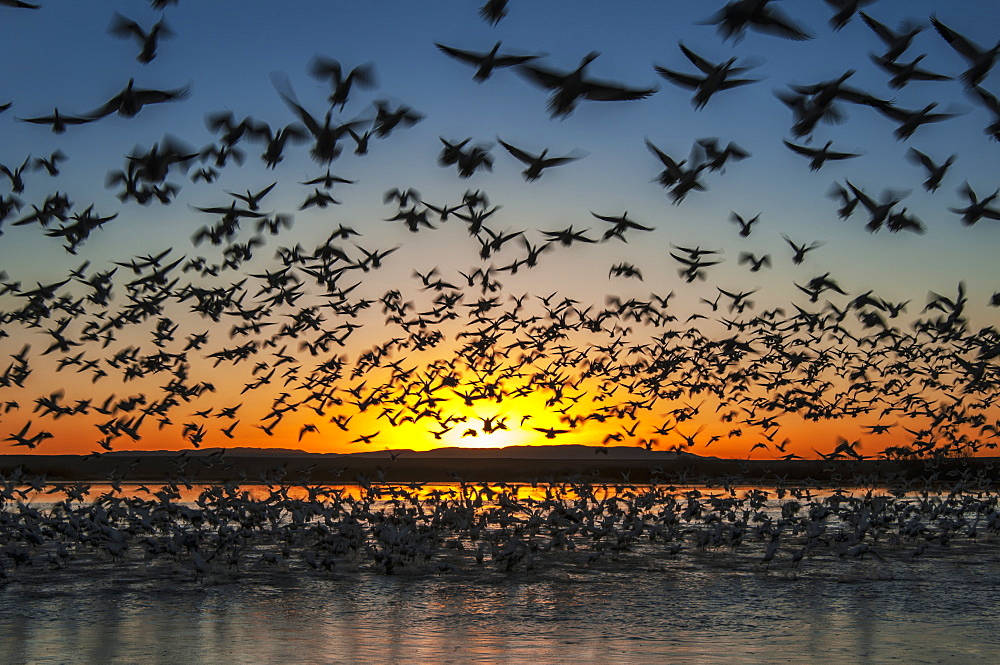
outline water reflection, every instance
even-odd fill
[[[990,609],[997,590],[997,559],[973,564],[916,564],[909,580],[860,579],[853,583],[799,580],[771,573],[622,571],[611,575],[517,574],[498,581],[468,577],[428,576],[398,579],[364,573],[338,579],[284,574],[214,586],[184,583],[167,586],[147,579],[82,578],[71,584],[11,584],[0,590],[0,621],[6,639],[0,641],[0,662],[170,663],[293,662],[552,662],[607,663],[609,658],[633,658],[644,661],[723,663],[738,657],[741,663],[806,662],[883,662],[889,654],[902,662],[988,662],[1000,647],[1000,623]]]

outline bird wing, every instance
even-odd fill
[[[795,24],[792,20],[772,7],[761,16],[755,17],[752,23],[760,31],[793,40],[800,41],[812,39],[812,36],[803,29]]]
[[[562,156],[560,157],[543,158],[542,163],[542,167],[548,167],[560,165],[577,160],[580,157],[572,156]]]
[[[657,147],[647,138],[645,141],[647,147],[661,162],[671,173],[676,173],[680,171],[680,166],[673,158],[663,152]]]
[[[494,63],[496,67],[507,67],[517,65],[537,59],[542,56],[536,55],[524,55],[520,56],[512,55],[499,55],[494,58]]]
[[[530,154],[498,138],[498,142],[516,158],[525,163],[533,163],[538,157]]]
[[[93,121],[95,118],[87,118],[62,115],[57,112],[52,115],[30,118],[16,118],[20,121],[36,124],[52,124],[59,120],[65,124],[85,124]]]
[[[311,65],[310,72],[315,78],[322,79],[331,79],[335,84],[339,84],[342,80],[342,68],[338,60],[321,56],[316,56]]]
[[[711,73],[716,69],[717,65],[708,61],[695,53],[688,48],[682,43],[678,42],[680,48],[683,53],[698,69],[707,74]]]
[[[697,89],[703,83],[705,79],[671,70],[654,64],[655,71],[663,78],[674,83],[690,89]]]
[[[783,144],[795,153],[808,157],[813,157],[818,154],[819,150],[795,144],[783,139]]]
[[[863,12],[859,12],[859,14],[862,19],[876,34],[886,45],[891,45],[896,38],[895,34],[883,24],[872,18]]]
[[[975,61],[982,57],[983,53],[983,49],[946,26],[937,19],[933,14],[930,19],[932,24],[937,31],[945,40],[950,45],[958,52],[970,61]]]
[[[615,217],[600,215],[591,211],[592,216],[596,218],[610,223],[617,224],[624,223],[625,216]]]
[[[838,160],[847,159],[861,156],[862,153],[836,152],[838,151],[826,151],[826,159]]]
[[[105,117],[114,113],[121,107],[122,101],[122,95],[120,92],[104,104],[86,115],[87,118],[94,120]]]
[[[127,37],[131,35],[136,35],[140,40],[145,40],[147,36],[144,30],[134,21],[129,19],[117,12],[115,12],[111,23],[108,28],[108,32],[113,35],[119,37]]]
[[[348,76],[354,83],[364,88],[373,88],[376,84],[376,79],[374,65],[371,63],[364,63],[352,69]]]
[[[633,101],[647,98],[656,92],[659,88],[648,88],[644,89],[632,88],[628,88],[615,83],[605,82],[593,80],[584,81],[584,96],[589,99],[597,101]]]
[[[899,122],[906,122],[913,118],[914,114],[913,112],[893,106],[890,103],[876,107],[879,112]]]
[[[916,149],[911,147],[906,155],[907,159],[912,162],[923,165],[927,170],[932,171],[936,168],[936,166],[929,156]]]
[[[477,65],[481,63],[485,54],[460,49],[435,42],[435,46],[444,53],[449,56],[468,63]]]
[[[1000,101],[996,96],[977,85],[974,88],[977,95],[982,101],[988,109],[992,110],[996,114],[1000,115]]]
[[[744,85],[755,83],[760,81],[760,79],[726,79],[718,85],[720,89],[728,89]]]
[[[190,92],[190,85],[184,87],[171,90],[156,90],[152,89],[140,90],[134,90],[139,104],[150,104],[176,100],[186,98]]]
[[[544,88],[549,89],[557,88],[564,82],[566,75],[557,71],[536,65],[520,65],[517,70],[534,83]]]
[[[254,194],[253,198],[259,200],[265,196],[276,186],[277,182],[276,181]]]
[[[302,122],[315,137],[320,134],[322,129],[316,119],[311,116],[304,108],[291,98],[282,93],[279,93],[285,103],[298,115]]]
[[[868,210],[873,210],[879,206],[866,194],[847,180],[847,185],[853,193],[856,199],[862,203]]]
[[[322,131],[318,122],[300,105],[295,97],[294,92],[286,75],[276,72],[272,72],[271,77],[272,85],[275,87],[283,101],[299,116],[302,122],[314,136],[318,135]]]

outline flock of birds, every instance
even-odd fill
[[[262,473],[255,486],[234,482],[204,487],[193,497],[191,460],[207,466],[226,464],[223,454],[210,458],[175,458],[172,480],[160,487],[122,486],[125,470],[111,475],[109,484],[57,483],[18,470],[0,479],[0,503],[12,506],[0,513],[0,583],[21,581],[44,571],[90,570],[107,562],[197,582],[215,582],[278,570],[337,575],[361,570],[385,574],[460,574],[484,571],[571,574],[582,566],[600,570],[623,563],[655,570],[679,559],[692,563],[730,559],[729,569],[845,576],[857,575],[855,561],[876,560],[889,576],[893,566],[987,546],[1000,530],[1000,499],[993,466],[948,473],[930,468],[918,478],[899,473],[889,479],[889,491],[868,486],[864,475],[851,480],[859,489],[825,488],[817,482],[749,489],[733,486],[740,478],[724,480],[721,487],[678,487],[667,483],[685,479],[669,472],[656,485],[600,484],[580,477],[533,486],[458,482],[450,487],[384,484],[361,478],[353,488],[310,483],[308,470],[290,475],[282,468]]]
[[[559,294],[512,294],[501,281],[582,244],[626,243],[655,229],[623,213],[590,212],[605,229],[497,230],[498,209],[481,190],[468,189],[457,202],[428,201],[413,189],[385,191],[384,203],[396,209],[386,218],[413,233],[437,232],[445,223],[465,229],[479,262],[467,271],[414,273],[414,293],[401,286],[373,296],[364,287],[368,275],[396,258],[401,247],[374,248],[357,229],[341,222],[321,244],[279,244],[270,264],[260,257],[267,243],[289,238],[294,215],[264,209],[278,181],[225,195],[216,205],[191,206],[208,220],[193,236],[194,253],[170,248],[97,266],[86,260],[66,276],[31,286],[0,270],[0,320],[9,360],[0,370],[1,423],[20,418],[3,440],[12,447],[43,451],[60,419],[91,424],[95,451],[109,451],[165,428],[193,447],[274,434],[285,418],[295,423],[292,437],[337,436],[356,444],[379,444],[404,424],[440,441],[453,430],[465,439],[520,426],[552,440],[592,428],[607,432],[603,442],[704,452],[717,440],[738,440],[773,457],[799,458],[781,428],[785,419],[860,423],[862,434],[893,439],[883,456],[922,457],[995,450],[1000,429],[996,404],[1000,334],[993,326],[972,329],[964,284],[952,295],[933,293],[916,318],[905,325],[902,313],[919,305],[885,299],[873,291],[849,294],[828,271],[794,285],[805,301],[758,310],[754,290],[722,289],[692,312],[671,307],[673,294],[585,303]],[[64,152],[0,164],[10,190],[0,196],[0,233],[40,232],[73,255],[137,206],[172,205],[180,192],[176,177],[209,183],[242,165],[249,149],[276,173],[292,146],[305,146],[322,173],[300,184],[313,188],[298,210],[336,207],[335,191],[353,184],[330,169],[346,148],[364,156],[372,145],[425,120],[415,108],[377,98],[370,118],[341,121],[337,114],[363,90],[376,88],[373,64],[349,68],[327,56],[315,56],[308,71],[330,89],[325,110],[303,106],[285,75],[272,75],[273,85],[294,119],[282,125],[217,110],[205,116],[214,141],[200,150],[170,135],[125,156],[123,167],[106,176],[123,209],[106,215],[57,191],[27,202],[23,197],[59,174]],[[860,156],[809,141],[818,124],[840,120],[844,103],[868,107],[894,121],[896,138],[907,141],[925,125],[948,120],[955,114],[906,108],[850,85],[849,70],[834,80],[791,86],[777,94],[794,116],[786,146],[817,172],[828,162]],[[505,54],[500,41],[482,53],[437,43],[442,55],[474,68],[478,83],[507,68],[549,93],[549,114],[565,119],[584,101],[641,101],[657,91],[590,77],[591,52],[571,71],[541,65],[542,54]],[[61,134],[114,115],[130,118],[186,101],[190,88],[144,89],[131,78],[122,90],[86,113],[20,114],[28,99],[4,103],[0,111]],[[737,144],[699,138],[685,160],[647,140],[645,145],[663,170],[655,178],[676,204],[707,188],[703,179],[751,156]],[[869,2],[826,0],[837,11],[830,24],[838,31],[857,15],[886,47],[872,58],[896,90],[914,81],[939,82],[950,78],[903,59],[922,23],[891,29],[862,10]],[[700,110],[725,91],[753,84],[753,63],[714,62],[679,44],[694,73],[655,66],[665,81],[693,92],[692,104]],[[727,41],[754,30],[802,41],[810,35],[767,0],[735,0],[707,19]],[[985,133],[1000,141],[1000,103],[982,85],[1000,55],[1000,44],[984,49],[933,16],[932,30],[968,63],[960,82],[995,117]],[[834,189],[842,218],[864,210],[868,231],[925,231],[897,194],[876,198],[847,179]],[[494,167],[489,145],[442,136],[438,163],[466,179]],[[147,28],[117,13],[109,25],[111,36],[136,40],[143,65],[157,58],[158,41],[173,35],[164,18]],[[705,279],[721,260],[721,248],[671,245],[680,286]],[[531,181],[586,154],[556,155],[497,139]],[[1000,218],[998,192],[983,196],[966,183],[959,190],[967,205],[951,208],[965,226]],[[41,362],[87,379],[68,391],[46,387],[37,397],[26,396]],[[925,189],[937,191],[952,165],[911,147],[909,155],[926,173]],[[785,237],[793,264],[804,264],[823,243]],[[546,413],[505,416],[507,403],[541,395]],[[864,459],[863,445],[845,436],[824,458]],[[772,255],[741,252],[738,260],[754,273],[771,266]],[[608,277],[643,280],[640,267],[624,260],[611,266]],[[218,370],[246,379],[233,395],[216,392]],[[490,1],[480,11],[495,26],[507,15],[507,3]],[[760,220],[733,213],[739,236],[748,237]],[[267,407],[252,420],[244,403],[251,398]],[[38,9],[17,0],[4,8]],[[177,2],[152,2],[158,10]]]
[[[624,213],[589,212],[602,229],[498,230],[498,209],[483,190],[470,188],[455,202],[425,200],[416,189],[386,190],[387,220],[413,233],[440,232],[445,224],[465,230],[476,264],[467,270],[414,271],[411,284],[372,294],[365,286],[370,274],[399,259],[402,245],[377,249],[355,228],[340,221],[324,241],[305,248],[291,233],[293,213],[265,209],[279,179],[193,209],[207,221],[192,237],[193,252],[169,248],[94,266],[89,259],[57,280],[29,285],[0,270],[0,338],[9,359],[0,369],[0,414],[10,451],[44,449],[66,420],[90,426],[68,429],[99,452],[136,444],[151,432],[169,431],[194,448],[257,437],[335,437],[359,445],[382,445],[397,430],[445,441],[521,428],[551,440],[601,431],[603,442],[702,453],[719,440],[742,441],[747,452],[788,459],[800,457],[781,427],[790,420],[852,424],[887,457],[924,458],[993,450],[1000,436],[997,400],[1000,334],[994,327],[972,328],[964,284],[953,294],[932,293],[926,305],[888,300],[873,291],[850,293],[828,272],[794,283],[800,303],[758,309],[754,290],[723,289],[690,312],[671,304],[674,292],[588,303],[560,294],[514,294],[502,283],[580,245],[629,243],[655,228]],[[551,550],[585,550],[587,562],[628,551],[642,539],[663,544],[662,552],[763,543],[762,564],[787,551],[793,564],[820,551],[852,557],[889,551],[904,542],[938,543],[1000,527],[995,490],[978,477],[975,492],[923,497],[804,495],[774,505],[762,490],[716,495],[631,487],[600,499],[585,484],[550,489],[544,500],[463,484],[461,495],[416,498],[415,491],[367,486],[359,498],[302,483],[303,499],[277,481],[265,498],[253,498],[233,485],[208,489],[192,504],[180,502],[176,484],[140,498],[113,491],[88,504],[86,485],[58,486],[69,498],[44,511],[25,503],[24,483],[45,486],[16,473],[0,489],[2,552],[15,566],[45,561],[57,567],[83,549],[121,559],[129,550],[187,560],[198,574],[246,564],[249,551],[271,565],[301,559],[302,565],[333,570],[349,557],[367,556],[386,573],[424,559],[448,570],[447,551],[509,570]],[[328,106],[316,112],[301,103],[286,76],[272,75],[274,87],[294,120],[279,124],[220,110],[205,115],[214,141],[200,150],[171,135],[130,153],[106,181],[123,208],[106,215],[57,191],[26,201],[73,156],[59,151],[0,164],[10,190],[0,195],[0,233],[40,232],[77,256],[92,238],[143,207],[175,204],[179,177],[210,183],[241,166],[249,149],[276,173],[290,149],[305,147],[321,172],[300,184],[311,189],[298,210],[331,208],[352,181],[330,170],[346,148],[358,154],[425,119],[417,109],[376,98],[370,118],[341,121],[337,115],[364,90],[376,89],[374,65],[349,68],[327,56],[315,56],[309,73],[329,87]],[[794,118],[785,145],[813,170],[861,155],[810,141],[818,125],[843,119],[842,103],[865,106],[893,121],[900,142],[955,113],[908,108],[850,85],[851,70],[837,78],[778,92]],[[582,103],[643,101],[658,90],[592,78],[588,68],[599,55],[592,51],[572,71],[542,65],[543,54],[507,54],[499,40],[486,52],[435,44],[444,56],[472,68],[479,84],[508,68],[547,92],[551,118],[566,118]],[[31,114],[29,99],[1,104],[0,111],[61,134],[115,115],[126,119],[186,101],[190,88],[144,89],[132,77],[120,92],[86,112]],[[654,178],[676,205],[707,188],[705,178],[751,156],[736,143],[698,138],[685,160],[646,140],[660,172]],[[862,10],[871,1],[825,0],[836,12],[830,23],[837,31],[858,16],[886,47],[871,60],[890,77],[889,88],[951,79],[906,55],[922,23],[891,29]],[[694,72],[654,66],[664,81],[690,91],[697,110],[728,90],[754,84],[752,62],[713,62],[679,43]],[[868,231],[924,232],[925,226],[893,192],[877,198],[847,179],[832,190],[843,219],[863,210]],[[1000,44],[985,49],[933,16],[932,30],[968,63],[960,83],[994,117],[985,132],[1000,141],[1000,103],[982,85],[1000,55]],[[707,19],[727,41],[753,30],[802,41],[810,35],[767,0],[734,0]],[[493,168],[492,145],[442,136],[438,163],[466,179]],[[705,279],[722,260],[722,248],[671,244],[678,289]],[[172,31],[163,18],[148,28],[116,13],[108,32],[137,42],[139,63],[150,63]],[[497,138],[530,183],[587,153],[557,155]],[[983,195],[965,183],[953,212],[966,226],[1000,218],[999,192]],[[924,189],[936,192],[953,164],[911,147],[908,157],[925,172]],[[849,434],[818,456],[829,460],[869,458],[861,439]],[[824,243],[783,236],[791,263],[804,266]],[[642,268],[624,260],[609,267],[608,278],[643,281]],[[740,252],[738,262],[754,273],[771,267],[772,255]],[[506,17],[508,2],[489,0],[480,12],[495,27]],[[732,213],[739,238],[750,236],[761,218]],[[507,405],[531,398],[545,410],[511,416]],[[72,389],[50,387],[62,372],[79,375]],[[39,8],[22,0],[0,1],[0,11]],[[261,256],[266,244],[288,237],[268,264]],[[218,387],[241,376],[237,391]],[[908,308],[921,310],[913,321],[903,322]],[[161,11],[177,1],[152,0]]]

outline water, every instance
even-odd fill
[[[780,572],[727,570],[705,562],[678,560],[675,565],[653,570],[591,569],[501,575],[473,573],[389,577],[367,573],[334,576],[275,572],[248,576],[228,584],[206,584],[160,576],[111,574],[11,584],[0,590],[0,663],[140,663],[541,662],[606,663],[610,661],[713,663],[842,662],[995,663],[1000,649],[1000,623],[994,613],[1000,566],[996,556],[976,560],[929,559],[894,569],[889,579],[883,566],[867,562],[849,564],[840,576],[792,576]]]
[[[791,544],[765,565],[760,544],[684,549],[674,555],[660,542],[636,541],[632,547],[593,558],[586,547],[539,556],[530,569],[522,562],[507,572],[487,561],[478,566],[465,554],[439,552],[433,562],[404,566],[388,576],[364,556],[341,558],[334,570],[312,569],[293,556],[274,566],[254,554],[244,554],[238,573],[219,567],[197,577],[186,558],[128,556],[114,563],[100,553],[77,557],[60,569],[40,563],[8,569],[8,581],[0,587],[0,663],[289,663],[417,662],[550,663],[664,662],[677,663],[1000,663],[1000,621],[994,611],[1000,584],[1000,548],[994,534],[981,532],[975,540],[957,537],[944,546],[928,543],[921,556],[912,556],[914,547],[892,548],[884,538],[878,545],[884,558],[851,558],[820,548],[794,565]],[[434,562],[451,559],[458,565],[440,573]]]

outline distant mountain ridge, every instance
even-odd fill
[[[479,448],[445,447],[424,451],[414,451],[409,449],[369,450],[350,453],[312,453],[296,449],[239,447],[227,448],[207,448],[183,451],[111,451],[103,456],[172,456],[185,453],[189,456],[199,457],[217,454],[224,450],[227,457],[316,457],[320,458],[343,457],[366,458],[389,458],[392,454],[401,457],[431,459],[561,459],[565,460],[602,458],[606,459],[637,460],[675,459],[680,455],[672,451],[660,451],[628,446],[589,446],[577,444],[539,446],[511,446],[500,448]],[[696,458],[701,456],[681,452],[680,456]]]

